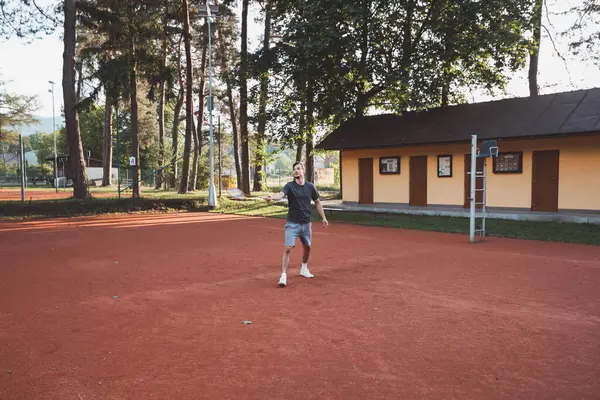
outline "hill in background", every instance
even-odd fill
[[[37,116],[36,118],[40,121],[36,124],[33,124],[28,126],[24,126],[18,127],[14,130],[26,136],[39,132],[49,133],[53,132],[53,117],[43,117]],[[64,126],[64,121],[61,115],[56,115],[56,128],[57,130]]]

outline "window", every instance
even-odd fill
[[[452,155],[439,155],[438,158],[438,177],[452,177]]]
[[[522,160],[523,152],[505,152],[503,153],[499,153],[497,157],[494,158],[493,165],[494,169],[494,173],[522,173]]]
[[[393,157],[381,157],[379,161],[379,174],[400,174],[400,157],[395,156]]]

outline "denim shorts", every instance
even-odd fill
[[[312,227],[310,222],[304,224],[287,221],[285,225],[285,247],[295,247],[295,243],[297,238],[306,246],[311,246],[312,231]]]

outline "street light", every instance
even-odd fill
[[[50,80],[49,82],[52,86],[52,88],[48,91],[53,94],[52,95],[53,113],[53,126],[54,148],[54,168],[55,182],[55,186],[56,192],[58,192],[58,188],[57,167],[57,155],[56,134],[55,113],[54,90],[54,81]]]
[[[206,17],[208,28],[208,50],[209,84],[208,109],[209,109],[209,128],[210,146],[209,144],[210,170],[209,194],[208,201],[209,207],[217,208],[218,206],[214,181],[214,151],[213,128],[213,110],[214,104],[212,94],[212,68],[211,35],[211,19],[219,17],[219,6],[206,3],[206,7],[200,7],[198,10],[198,17]]]

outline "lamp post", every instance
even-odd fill
[[[198,10],[199,17],[205,17],[207,22],[208,30],[208,58],[209,80],[208,111],[209,109],[209,150],[210,170],[209,193],[208,201],[209,207],[218,208],[218,204],[214,181],[214,150],[213,127],[213,109],[214,107],[212,93],[212,63],[211,40],[211,25],[212,19],[219,16],[219,5],[211,5],[207,2],[205,7],[200,7]]]
[[[52,88],[48,91],[53,94],[52,95],[53,113],[53,127],[54,149],[54,167],[55,183],[55,188],[57,193],[58,191],[57,166],[57,154],[56,135],[55,112],[54,88],[54,81],[50,80],[49,82],[52,86]]]

